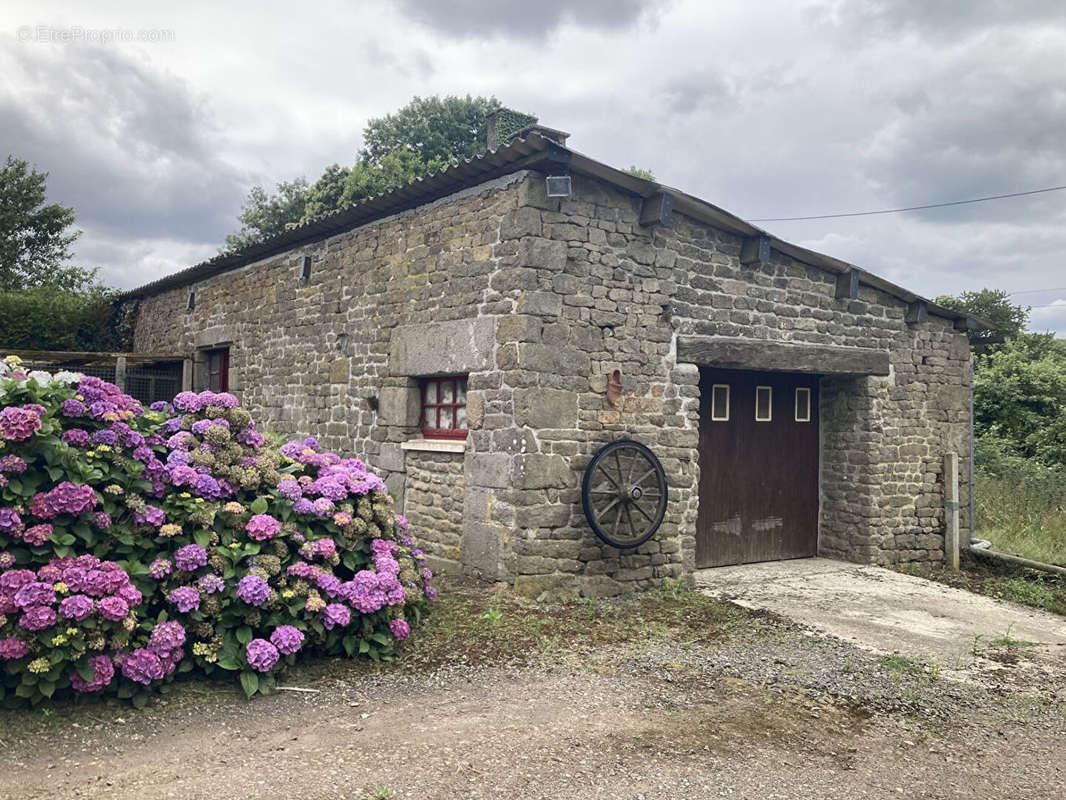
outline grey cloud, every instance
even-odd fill
[[[0,61],[8,78],[0,88],[0,153],[13,153],[49,173],[49,198],[74,206],[78,224],[108,233],[139,237],[170,237],[219,241],[234,226],[246,180],[217,155],[222,139],[207,108],[182,81],[115,47],[91,47],[20,44],[0,39]]]
[[[810,18],[818,25],[837,29],[844,33],[866,39],[889,35],[913,34],[938,39],[956,39],[979,31],[1044,22],[1061,22],[1066,19],[1066,8],[1060,0],[843,0],[814,6],[809,11]]]
[[[665,5],[664,0],[584,0],[578,3],[571,0],[540,0],[536,3],[525,0],[455,0],[451,2],[436,0],[400,0],[399,6],[415,20],[443,34],[457,38],[483,38],[491,34],[520,39],[541,39],[567,22],[583,27],[616,30],[631,26],[643,15],[660,9]]]
[[[886,198],[899,205],[955,200],[1056,185],[1066,182],[1066,152],[1061,133],[1066,127],[1066,95],[1056,85],[1062,69],[1060,45],[1038,46],[1024,39],[1004,36],[974,48],[942,70],[909,78],[914,87],[895,98],[894,109],[866,147],[865,172],[871,181],[888,187]],[[951,221],[1013,219],[1061,206],[1061,197],[1037,196],[922,212],[925,219]]]

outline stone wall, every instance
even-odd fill
[[[408,451],[406,457],[406,485],[403,498],[403,511],[414,531],[431,567],[436,571],[457,571],[461,564],[460,548],[463,534],[465,485],[464,476],[464,458],[462,454],[419,451]]]
[[[136,325],[136,349],[179,352],[230,344],[232,383],[265,426],[285,434],[315,433],[331,448],[361,455],[384,474],[435,559],[492,580],[513,580],[518,590],[537,596],[546,590],[609,594],[687,575],[694,568],[698,478],[699,368],[677,359],[677,336],[741,336],[757,341],[872,348],[890,353],[886,377],[835,377],[822,380],[822,554],[875,562],[939,558],[943,554],[941,460],[947,450],[967,454],[968,354],[966,339],[944,318],[908,325],[903,301],[864,285],[857,300],[835,299],[835,276],[774,252],[767,264],[741,266],[739,238],[677,214],[669,228],[639,226],[640,200],[583,175],[574,175],[572,198],[547,199],[541,174],[522,172],[196,284],[196,310],[184,314],[189,288],[161,292],[142,301]],[[599,447],[624,435],[648,444],[664,464],[671,492],[667,516],[656,537],[634,552],[621,552],[596,540],[582,515],[579,492],[582,471]],[[468,438],[465,453],[431,454],[404,447],[419,435],[418,377],[431,374],[468,374]],[[607,402],[607,375],[620,371],[624,390],[617,403]],[[303,254],[314,257],[310,282],[298,278]]]

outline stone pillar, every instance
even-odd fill
[[[191,391],[193,386],[193,360],[190,358],[185,358],[182,362],[182,391]]]

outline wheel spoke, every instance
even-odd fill
[[[597,512],[597,518],[602,520],[603,518],[609,510],[620,502],[620,498],[615,497],[607,506]]]
[[[634,541],[637,537],[636,529],[633,521],[632,514],[630,508],[630,503],[624,506],[631,537]]]
[[[604,464],[598,464],[597,467],[601,472],[610,482],[614,486],[616,490],[620,490],[621,486],[608,472]]]
[[[649,522],[654,524],[654,519],[641,507],[639,503],[635,502],[631,505],[633,505],[639,513],[643,515]]]
[[[624,482],[623,471],[619,451],[617,448],[614,452],[615,460],[618,473],[618,481],[616,484],[620,490],[624,490]]]
[[[634,482],[633,481],[633,485],[640,486],[646,478],[656,473],[654,466],[652,469],[650,469]]]

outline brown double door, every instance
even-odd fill
[[[696,566],[705,567],[815,556],[817,548],[819,445],[817,376],[786,373],[771,373],[701,368],[700,459],[699,510],[697,519]]]

